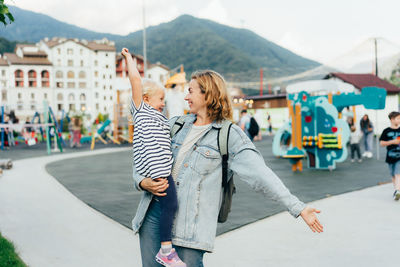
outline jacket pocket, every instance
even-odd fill
[[[201,175],[206,175],[212,173],[217,167],[221,165],[221,157],[219,151],[218,151],[213,148],[206,146],[195,146],[194,150],[195,156],[195,160],[193,161],[191,166],[193,170],[197,173]]]

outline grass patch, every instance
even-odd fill
[[[15,251],[14,245],[3,237],[0,232],[0,267],[26,267],[25,263],[18,256]]]

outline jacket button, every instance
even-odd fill
[[[207,151],[204,153],[208,156],[211,154],[209,153],[211,152]]]
[[[194,146],[193,150],[197,150],[195,149],[198,147]]]
[[[185,162],[184,167],[187,168],[188,166],[187,162],[186,164]]]
[[[175,183],[179,186],[179,182]]]

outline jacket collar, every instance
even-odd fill
[[[184,122],[186,123],[194,124],[192,123],[194,123],[196,119],[196,115],[194,114],[189,114],[185,117]],[[213,128],[220,129],[222,126],[222,122],[213,121],[211,124],[211,125]]]

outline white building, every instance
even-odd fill
[[[159,62],[155,63],[157,64],[150,64],[150,65],[147,70],[146,74],[146,78],[148,78],[159,83],[163,85],[165,85],[165,83],[170,77],[170,69],[164,65]]]
[[[17,116],[23,118],[32,116],[36,111],[43,112],[43,100],[47,100],[55,113],[59,115],[61,111],[84,112],[92,118],[96,117],[99,112],[113,116],[113,107],[115,95],[115,60],[116,56],[114,43],[105,39],[97,41],[90,41],[74,39],[54,38],[50,40],[45,39],[34,45],[17,45],[14,53],[5,53],[0,63],[1,104],[5,106],[7,111],[15,110]],[[3,85],[3,70],[7,78]]]

